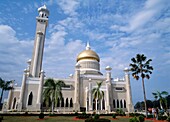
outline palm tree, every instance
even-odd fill
[[[145,78],[149,79],[150,78],[150,74],[152,74],[153,67],[149,65],[151,64],[149,63],[153,60],[151,59],[147,60],[147,58],[148,57],[144,56],[144,54],[137,54],[135,58],[134,57],[131,59],[132,63],[130,63],[130,69],[132,72],[132,76],[137,80],[139,80],[139,77],[143,78],[142,79],[142,83],[144,98],[145,108],[146,116],[147,118],[147,108],[146,99],[146,95],[144,81]]]
[[[97,109],[97,101],[100,101],[104,96],[104,91],[103,91],[100,89],[102,85],[103,81],[101,82],[97,82],[97,87],[92,89],[92,93],[94,98],[96,102],[96,111]],[[102,104],[102,103],[101,102],[101,104]]]
[[[164,91],[160,92],[158,91],[155,93],[151,93],[155,96],[154,97],[156,100],[159,99],[160,107],[162,109],[163,109],[163,105],[162,105],[164,102],[167,108],[167,102],[166,98],[163,97],[163,95],[168,95],[168,92]]]
[[[66,85],[65,84],[64,81],[60,80],[56,81],[54,79],[48,78],[50,79],[47,79],[44,85],[45,87],[45,89],[43,93],[44,99],[44,100],[48,105],[49,100],[51,100],[52,104],[52,112],[54,112],[54,106],[59,102],[58,99],[58,98],[61,99],[62,97],[62,87]]]
[[[9,85],[13,82],[11,81],[6,81],[1,78],[0,79],[0,87],[2,91],[1,90],[0,103],[1,104],[4,91],[10,90],[14,88]]]

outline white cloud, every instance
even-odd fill
[[[67,18],[58,22],[59,25],[60,23],[60,25],[65,27],[66,28],[71,30],[74,31],[76,29],[85,27],[84,26],[84,24],[79,20],[77,19],[79,18],[71,17],[67,17]]]
[[[69,16],[73,16],[77,15],[76,9],[78,8],[79,2],[78,0],[59,0],[58,3],[58,4],[64,12],[66,14],[71,15]]]
[[[95,41],[95,40],[99,41],[109,36],[108,35],[107,33],[102,33],[95,31],[88,31],[86,34],[88,35],[91,41]]]
[[[6,25],[0,25],[0,38],[1,36],[0,45],[0,67],[1,77],[4,79],[9,78],[6,80],[16,79],[14,80],[20,81],[21,79],[22,75],[22,71],[26,68],[26,60],[30,58],[31,54],[32,50],[29,50],[33,48],[33,41],[29,41],[23,40],[22,41],[17,39],[15,34],[16,34],[15,30],[13,30],[10,26]],[[20,83],[22,82],[18,82]]]
[[[145,4],[142,10],[137,13],[131,17],[129,18],[129,22],[127,26],[124,26],[120,28],[123,31],[134,31],[140,28],[142,28],[147,24],[153,21],[153,19],[156,19],[154,18],[159,17],[160,13],[165,7],[166,3],[168,5],[167,1],[165,0],[147,0],[145,3]]]
[[[70,75],[66,73],[74,73],[74,67],[76,63],[76,56],[78,55],[77,52],[79,52],[83,49],[85,49],[85,47],[81,40],[71,40],[68,42],[66,42],[63,36],[62,32],[60,36],[58,32],[57,36],[55,36],[55,40],[56,40],[55,44],[50,42],[50,43],[46,48],[44,54],[44,58],[43,62],[44,70],[49,72],[46,73],[48,77],[58,77],[60,78],[65,77]],[[54,40],[50,40],[53,42],[54,42]]]

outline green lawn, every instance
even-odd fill
[[[26,117],[22,116],[5,116],[3,121],[1,122],[84,122],[84,120],[77,120],[73,119],[76,117],[61,116],[54,117],[50,117],[46,116],[45,119],[41,120],[38,119],[38,115],[37,117],[35,116],[30,116]],[[129,122],[129,119],[127,118],[122,118],[118,117],[118,119],[114,120],[111,121],[113,122]],[[107,116],[109,117],[101,117],[104,118],[111,119],[111,116]],[[144,121],[147,122],[153,122],[151,121]]]

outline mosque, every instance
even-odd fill
[[[88,42],[85,48],[77,57],[75,68],[75,72],[67,78],[52,78],[55,80],[63,80],[67,86],[62,87],[63,98],[59,100],[58,104],[55,106],[55,110],[62,112],[84,111],[84,110],[88,112],[96,110],[111,112],[121,108],[124,112],[132,112],[133,110],[132,98],[130,81],[130,77],[128,68],[124,68],[124,77],[121,79],[116,79],[112,78],[111,72],[112,68],[108,65],[105,69],[105,73],[100,72],[100,58],[98,54],[94,51],[93,51],[90,46]],[[43,106],[42,94],[44,89],[43,85],[46,79],[44,72],[42,69],[42,63],[44,46],[46,30],[48,23],[49,10],[48,10],[45,5],[37,9],[40,14],[36,18],[36,33],[33,52],[32,59],[28,61],[28,67],[24,70],[21,87],[12,86],[15,88],[9,91],[8,98],[6,104],[6,110],[27,111],[40,111]],[[100,90],[104,92],[104,97],[99,100],[95,100],[93,95],[92,90],[97,87],[97,82],[102,82],[102,86],[101,86]]]

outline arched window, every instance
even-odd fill
[[[29,95],[28,100],[28,105],[32,105],[33,97],[32,91]]]
[[[124,108],[126,108],[126,101],[124,99]]]
[[[70,107],[73,107],[73,102],[71,97],[70,102]]]
[[[116,108],[116,104],[114,99],[113,102],[113,108]]]
[[[60,107],[60,99],[58,97],[57,103],[57,107]]]
[[[16,96],[13,101],[13,105],[12,109],[15,109],[16,101]]]
[[[64,107],[64,98],[61,98],[61,107]]]
[[[96,108],[96,101],[97,100],[93,99],[93,110],[97,109]]]
[[[68,107],[68,98],[66,98],[66,102],[65,107]]]
[[[102,103],[102,108],[103,106],[102,110],[105,110],[105,100],[103,98]]]
[[[123,108],[123,103],[121,99],[120,102],[120,108]]]
[[[117,108],[119,108],[119,100],[117,100]]]

